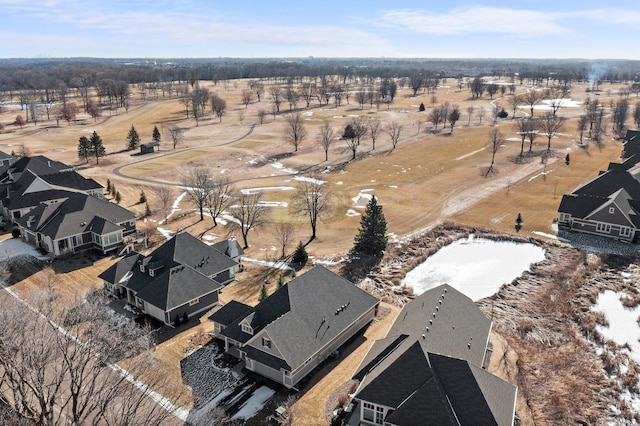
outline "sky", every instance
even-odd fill
[[[206,0],[0,0],[0,58],[93,57],[116,58],[205,58],[225,57],[248,58],[302,57],[491,58],[545,58],[640,59],[636,41],[640,27],[640,2],[636,0],[554,0],[485,1],[323,0],[310,1],[292,0],[240,0],[228,1]]]

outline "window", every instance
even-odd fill
[[[363,405],[363,409],[362,416],[363,420],[370,421],[374,421],[374,405],[366,402],[364,402]]]
[[[611,225],[606,223],[597,223],[596,230],[597,232],[606,233],[610,233],[611,227]]]
[[[253,334],[253,330],[252,330],[251,326],[250,326],[246,324],[242,324],[241,327],[242,331],[249,334]]]
[[[615,213],[615,208],[613,207],[609,207],[609,213],[611,214]]]
[[[195,305],[199,303],[199,298],[195,298],[197,299],[194,299],[189,302],[189,306],[191,306]]]
[[[384,425],[384,408],[367,402],[363,403],[362,415],[362,419],[370,422],[374,422],[375,424]]]
[[[631,228],[627,227],[621,227],[620,232],[620,236],[628,237],[631,236]]]
[[[271,348],[271,343],[270,339],[262,337],[262,346],[263,346],[267,348]]]

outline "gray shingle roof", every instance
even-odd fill
[[[62,202],[49,205],[42,203],[16,221],[22,226],[50,237],[55,240],[83,233],[89,231],[95,218],[101,218],[111,223],[107,229],[114,230],[120,228],[118,224],[127,221],[135,219],[135,214],[113,203],[84,194],[78,193],[70,193],[68,197]]]
[[[226,327],[235,322],[239,321],[241,317],[245,317],[253,308],[252,306],[233,300],[232,300],[213,313],[208,319],[213,322],[220,324]]]
[[[378,300],[352,283],[321,266],[317,266],[294,279],[256,306],[245,318],[249,318],[255,335],[264,329],[277,347],[286,365],[293,370],[300,366],[310,357],[347,328],[360,317],[378,304]],[[241,332],[239,324],[234,324],[225,329],[221,334],[245,343],[251,336]]]
[[[222,288],[221,284],[208,277],[225,271],[237,265],[235,261],[187,233],[182,232],[176,235],[148,255],[137,254],[125,257],[120,261],[102,273],[100,277],[108,282],[121,284],[135,292],[144,301],[167,311]],[[145,267],[145,272],[139,271],[142,263]],[[154,276],[150,276],[149,269],[154,269]],[[128,275],[127,281],[122,279]]]
[[[397,425],[433,424],[444,425],[457,425],[455,418],[462,424],[511,424],[513,420],[516,388],[475,365],[482,365],[491,327],[491,323],[478,308],[472,300],[446,284],[429,290],[405,305],[389,331],[387,337],[375,342],[359,366],[354,378],[361,382],[356,398],[361,400],[396,408],[384,421]]]

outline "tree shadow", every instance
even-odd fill
[[[384,254],[372,255],[354,252],[353,250],[349,252],[347,260],[343,264],[340,270],[340,275],[350,281],[356,283],[366,278],[373,268],[379,264]]]

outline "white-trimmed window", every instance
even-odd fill
[[[567,222],[571,219],[571,215],[568,213],[560,213],[559,217],[559,221],[562,222]]]
[[[615,208],[613,207],[609,207],[609,212],[610,214],[614,214],[615,212]]]
[[[611,225],[607,223],[597,223],[596,230],[597,232],[606,233],[610,233],[611,229]]]
[[[241,326],[242,331],[249,334],[253,334],[253,330],[251,326],[244,323]]]
[[[627,227],[621,227],[619,235],[625,237],[630,237],[631,235],[631,228]]]
[[[380,425],[384,424],[384,411],[383,407],[377,406],[373,404],[367,402],[363,402],[362,419],[376,424],[380,424]]]
[[[195,305],[199,303],[199,298],[196,298],[190,301],[189,302],[189,306],[191,306]]]

